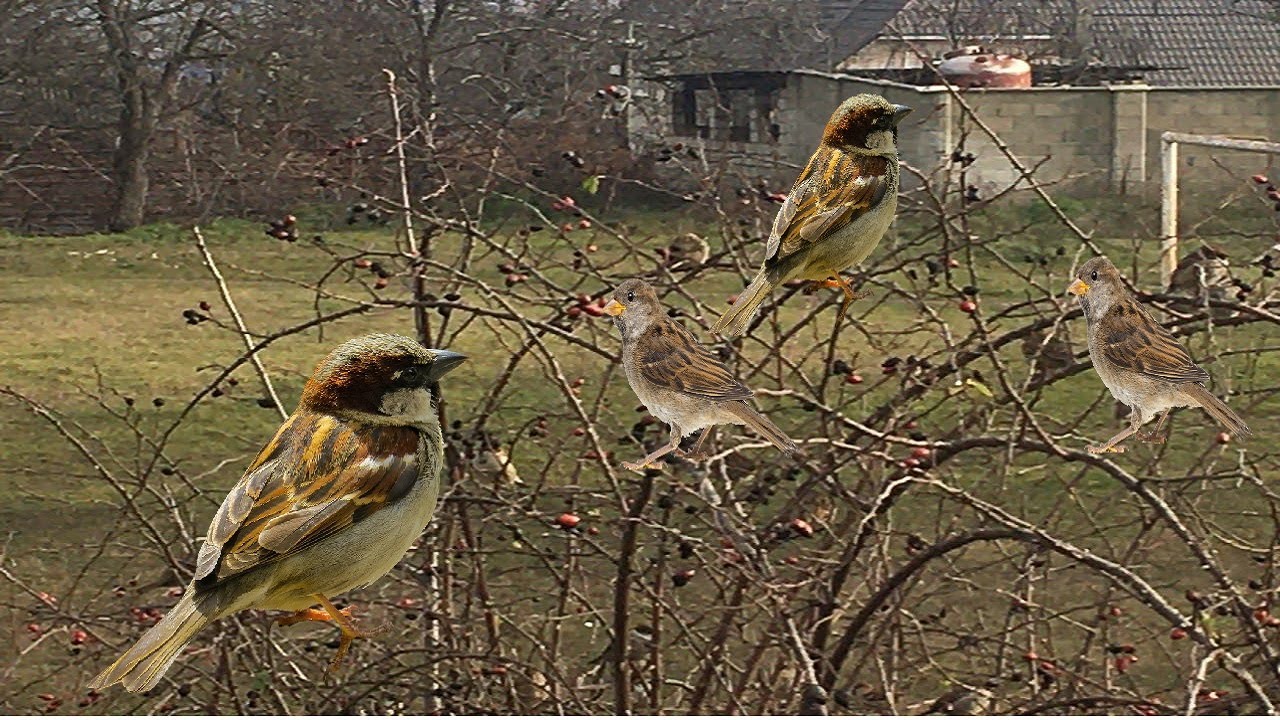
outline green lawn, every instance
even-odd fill
[[[56,238],[0,235],[0,382],[57,411],[95,451],[113,456],[109,469],[125,477],[147,453],[144,441],[110,413],[123,413],[147,435],[170,425],[197,391],[244,350],[239,337],[210,323],[187,325],[181,312],[207,301],[220,321],[228,317],[187,228],[158,224],[127,234]],[[929,355],[969,336],[974,327],[954,292],[941,285],[926,289],[923,259],[938,254],[930,239],[908,225],[878,253],[874,268],[897,268],[875,276],[874,296],[857,304],[832,350],[830,295],[795,295],[780,314],[783,325],[818,309],[822,319],[789,341],[787,353],[823,402],[859,421],[900,388],[901,377],[884,375],[879,366],[888,355]],[[18,575],[93,598],[98,584],[160,568],[158,558],[135,559],[125,571],[96,565],[83,582],[72,579],[86,564],[79,548],[92,548],[109,532],[126,538],[136,531],[120,522],[116,494],[46,423],[9,398],[0,398],[0,525],[8,531],[6,552]],[[499,311],[501,297],[540,321],[557,321],[569,295],[604,291],[604,278],[619,279],[653,268],[652,250],[684,231],[698,230],[720,247],[714,227],[689,217],[668,220],[643,216],[625,218],[634,249],[601,231],[564,236],[540,230],[527,244],[501,233],[467,271],[476,283],[456,287],[464,303]],[[1101,473],[1025,457],[995,473],[999,452],[963,454],[943,469],[947,477],[1062,535],[1117,552],[1133,539],[1137,502]],[[495,399],[498,410],[485,427],[513,450],[524,474],[545,476],[547,484],[527,508],[531,516],[545,515],[607,491],[599,466],[583,459],[588,440],[572,434],[582,423],[565,392],[548,379],[550,360],[534,350]],[[219,220],[205,232],[249,328],[262,334],[311,320],[318,310],[315,291],[279,278],[311,282],[331,267],[329,256],[309,247],[310,227],[296,246],[271,240],[257,224]],[[223,396],[201,401],[168,441],[169,458],[204,496],[190,508],[193,533],[199,537],[217,502],[280,421],[274,410],[258,407],[257,379],[242,365]],[[1048,257],[1034,281],[1060,292],[1077,247],[1051,225],[1044,224],[975,251],[975,277],[956,277],[956,285],[977,284],[984,315],[1038,296],[1039,292],[999,262],[1025,267],[1024,254]],[[473,357],[445,385],[450,411],[469,430],[479,404],[489,399],[525,335],[491,317],[464,323],[457,315],[449,322],[449,346]],[[625,435],[636,420],[635,401],[616,366],[583,347],[547,335],[545,340],[566,379],[584,378],[578,399],[597,424],[608,449],[625,458],[641,452]],[[409,310],[386,308],[280,339],[261,355],[287,408],[292,409],[307,373],[331,346],[351,336],[377,330],[413,334]],[[1179,474],[1183,468],[1227,469],[1234,465],[1234,447],[1219,447],[1206,419],[1185,411],[1175,420],[1173,440],[1164,447],[1137,446],[1123,461],[1142,475]],[[1119,427],[1106,391],[1091,371],[1051,385],[1036,402],[1051,433],[1083,417],[1078,435],[1063,442],[1077,446],[1107,437]],[[973,384],[957,387],[948,381],[930,389],[909,410],[929,436],[943,436],[964,421],[978,434],[1009,427],[1009,408],[995,405]],[[1280,406],[1267,389],[1278,368],[1275,353],[1232,356],[1207,365],[1220,387],[1229,382],[1245,394],[1234,402],[1259,433],[1250,450],[1265,453],[1276,432],[1268,419]],[[1251,493],[1199,492],[1187,501],[1195,510],[1259,544],[1271,521],[1251,511]],[[742,285],[732,272],[702,274],[665,300],[708,321]],[[893,531],[936,536],[973,520],[937,511],[938,498],[903,499],[894,516]],[[763,396],[761,402],[795,438],[822,437],[833,430],[794,399]],[[1173,563],[1184,554],[1175,543],[1160,539],[1134,567],[1172,588],[1198,570]],[[1140,266],[1147,287],[1155,282],[1156,242],[1099,239],[1121,268]],[[315,220],[329,248],[389,250],[391,230],[330,228]],[[615,353],[617,340],[610,323],[583,317],[566,326],[582,341]],[[504,291],[504,262],[530,262],[556,289],[528,284]],[[1239,349],[1270,344],[1267,329],[1217,329],[1216,346]],[[11,646],[20,647],[27,597],[6,584],[0,595],[10,609]],[[863,385],[824,376],[828,351],[865,377]],[[865,496],[891,467],[866,477],[847,469],[839,480]],[[348,298],[369,299],[366,290],[342,270],[328,288]],[[983,593],[954,589],[930,601],[979,608]],[[597,243],[594,274],[572,268],[570,250]],[[443,235],[433,260],[452,263],[462,240]],[[1001,357],[1020,381],[1027,367],[1014,342]],[[1223,562],[1242,573],[1254,572],[1246,552],[1225,552]],[[764,346],[751,339],[743,343],[744,369],[766,355]],[[777,387],[769,365],[747,381],[764,390]],[[1025,321],[1025,314],[991,321],[994,336]],[[1267,242],[1250,238],[1233,257],[1253,257]],[[546,436],[530,438],[529,426],[541,415],[549,419]],[[1210,352],[1207,333],[1190,342],[1198,358]],[[1023,223],[993,216],[980,232]],[[1083,350],[1083,320],[1070,325],[1075,348]],[[785,492],[755,511],[760,518],[781,506]],[[1169,489],[1173,493],[1214,488],[1208,481]],[[974,365],[991,384],[995,371],[985,360]],[[1083,575],[1081,592],[1094,593],[1097,577]],[[322,299],[321,312],[345,306],[341,300]]]

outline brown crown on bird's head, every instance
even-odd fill
[[[385,393],[395,390],[425,387],[438,380],[465,360],[466,356],[452,351],[427,348],[410,338],[392,334],[371,334],[347,341],[330,352],[317,366],[304,389],[299,405],[315,411],[328,412],[347,410],[377,413]]]
[[[615,290],[609,303],[604,307],[604,311],[613,317],[615,322],[623,331],[625,337],[628,332],[640,332],[654,319],[655,315],[662,313],[662,306],[653,288],[641,279],[629,279],[620,284]]]
[[[822,144],[834,147],[850,147],[866,149],[881,149],[879,133],[889,133],[895,138],[899,122],[913,110],[909,107],[892,103],[878,95],[864,93],[848,98],[834,111],[826,125],[822,140]]]
[[[1091,315],[1090,310],[1105,311],[1113,301],[1126,292],[1125,286],[1118,270],[1105,256],[1097,256],[1087,261],[1077,269],[1076,277],[1067,289],[1069,293],[1078,297],[1086,311],[1087,318]]]

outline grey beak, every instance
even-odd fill
[[[907,106],[899,104],[892,105],[893,110],[892,121],[893,126],[896,127],[906,115],[910,114],[913,109]]]
[[[468,359],[466,355],[448,350],[440,349],[433,349],[429,351],[435,356],[428,377],[430,382],[435,382]]]

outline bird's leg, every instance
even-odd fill
[[[1164,443],[1168,437],[1162,431],[1168,418],[1172,411],[1172,407],[1164,411],[1160,416],[1155,427],[1149,431],[1139,431],[1138,435],[1140,439],[1146,442],[1158,444]]]
[[[315,595],[324,612],[313,608],[295,614],[295,616],[307,616],[292,620],[289,624],[309,620],[327,620],[337,625],[341,633],[341,637],[339,647],[328,668],[331,673],[337,670],[348,651],[352,641],[357,638],[364,638],[373,637],[382,632],[385,628],[365,629],[358,628],[352,619],[350,607],[339,610],[324,595]]]
[[[869,297],[871,293],[864,291],[860,292],[854,291],[848,280],[837,272],[829,279],[815,282],[813,288],[839,288],[844,293],[844,299],[838,312],[837,323],[843,322],[848,307],[853,301]]]
[[[1142,413],[1137,407],[1131,408],[1130,423],[1130,427],[1118,433],[1107,441],[1104,445],[1100,446],[1089,445],[1086,450],[1091,454],[1102,454],[1110,452],[1115,453],[1123,453],[1127,449],[1117,444],[1134,434],[1137,433],[1142,424]]]
[[[686,459],[693,462],[697,462],[703,460],[706,456],[702,453],[702,449],[711,434],[713,434],[714,426],[707,426],[702,432],[693,446],[688,452],[683,454]]]
[[[669,453],[678,449],[681,435],[677,429],[673,427],[669,443],[657,449],[638,462],[623,462],[622,466],[626,469],[638,472],[642,472],[647,468],[660,469],[665,466],[658,459]]]

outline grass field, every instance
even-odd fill
[[[37,400],[92,432],[91,446],[109,450],[127,468],[141,441],[109,412],[126,413],[144,428],[164,428],[219,369],[244,351],[239,338],[209,326],[185,324],[181,311],[207,301],[224,318],[217,292],[186,228],[159,224],[124,234],[55,238],[0,235],[0,383]],[[0,399],[0,524],[7,532],[6,556],[21,559],[21,575],[64,588],[83,563],[75,550],[120,522],[113,492],[47,424],[14,402]],[[329,267],[326,256],[266,238],[257,224],[221,220],[204,231],[250,328],[263,332],[310,320],[317,310],[313,291],[277,278],[316,278]],[[197,536],[226,489],[280,421],[274,410],[258,407],[255,377],[243,366],[226,395],[201,402],[170,441],[171,458],[208,493],[193,508]],[[916,322],[930,310],[962,336],[971,325],[953,297],[941,290],[924,294],[926,307],[909,305],[887,290],[861,305],[840,354],[868,377],[866,385],[823,384],[824,400],[857,418],[898,388],[895,379],[878,376],[882,356],[937,351],[944,339]],[[1084,523],[1120,523],[1140,510],[1103,475],[1064,468],[1023,467],[1001,476],[994,487],[983,457],[960,458],[949,470],[955,477],[1067,536],[1086,537],[1102,529]],[[380,310],[347,319],[276,342],[262,354],[286,408],[292,409],[304,379],[319,358],[338,341],[373,330],[413,334],[408,310]],[[450,405],[464,417],[501,376],[511,348],[521,339],[479,322],[449,344],[474,358],[445,383]],[[1216,446],[1206,423],[1197,419],[1193,431],[1185,413],[1173,428],[1178,442],[1159,448],[1137,447],[1128,460],[1152,476],[1194,465],[1230,466],[1232,449]],[[1097,441],[1119,426],[1097,377],[1087,372],[1057,383],[1037,401],[1057,419],[1089,415],[1079,430]],[[634,418],[634,398],[616,372],[607,388],[591,388],[609,364],[594,352],[561,343],[556,355],[565,375],[589,380],[584,402],[602,402],[610,430],[622,435]],[[1274,353],[1207,365],[1219,382],[1243,383],[1242,413],[1253,420],[1261,443],[1276,437],[1270,418],[1280,405],[1262,392],[1277,369]],[[556,431],[573,427],[559,389],[524,365],[501,404],[508,441],[518,440],[525,423],[551,407]],[[1013,258],[1028,251],[1052,257],[1042,281],[1063,286],[1076,246],[1059,258],[1053,231],[1002,240],[996,248]],[[943,402],[947,388],[937,388],[920,401],[925,425],[949,426],[975,413],[1003,412],[972,392],[953,402]],[[1197,498],[1196,511],[1238,523],[1231,530],[1247,537],[1269,525],[1229,496],[1211,493]],[[1032,294],[993,265],[980,281],[982,305],[1001,308]],[[1137,264],[1151,281],[1156,243],[1101,239],[1123,269]],[[629,220],[644,244],[656,245],[684,231],[710,229],[692,219],[669,224],[642,217]],[[682,289],[713,310],[741,285],[730,273]],[[827,324],[819,323],[791,342],[803,367],[821,366]],[[326,230],[329,245],[386,248],[389,230]],[[600,234],[601,262],[613,263],[607,274],[621,278],[645,268],[644,260],[608,246],[609,236]],[[602,482],[587,465],[564,466],[549,495]],[[562,262],[548,263],[547,276],[575,292],[597,293],[600,282],[582,279]],[[1216,342],[1236,349],[1266,344],[1267,331],[1219,329]],[[610,325],[582,318],[573,331],[613,351]],[[908,500],[896,529],[934,533],[944,530],[937,518],[913,520]],[[795,402],[778,401],[779,425],[800,427],[808,418]],[[566,240],[550,236],[529,246],[547,258],[563,257]],[[18,648],[26,619],[13,609],[4,645]],[[796,297],[787,310],[794,318],[812,310],[819,298]],[[21,592],[6,584],[0,595],[10,609],[26,604]],[[492,263],[473,274],[497,287],[504,273]],[[1174,586],[1186,570],[1172,567],[1151,574]],[[1248,571],[1247,552],[1224,557],[1224,564]],[[911,287],[902,272],[882,277],[883,286]],[[1266,243],[1250,240],[1238,257],[1256,255]],[[1191,344],[1197,357],[1209,349],[1203,333]],[[690,311],[687,299],[671,294],[667,301]],[[73,586],[91,595],[94,577]],[[1104,542],[1118,548],[1131,538],[1119,535]],[[530,465],[540,449],[525,439]],[[762,349],[747,342],[743,354],[757,357]],[[1010,352],[1009,365],[1025,368],[1022,358]],[[359,285],[347,285],[343,291],[361,298]],[[1081,351],[1082,326],[1071,333]],[[1140,561],[1145,568],[1159,561],[1155,556]]]

